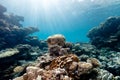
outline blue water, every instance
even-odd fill
[[[88,42],[89,40],[86,36],[87,32],[93,27],[97,26],[102,22],[106,20],[106,18],[110,17],[111,16],[120,16],[120,0],[0,0],[0,4],[5,5],[3,6],[7,7],[9,13],[13,13],[17,15],[23,16],[25,19],[26,20],[22,23],[25,27],[29,26],[38,27],[40,30],[40,32],[33,34],[36,35],[41,39],[46,39],[49,35],[56,34],[62,34],[66,37],[67,41],[74,42]]]

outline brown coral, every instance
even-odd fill
[[[77,56],[73,54],[68,54],[70,55],[66,55],[58,57],[51,62],[49,70],[50,68],[50,70],[53,69],[58,68],[58,67],[62,68],[66,68],[70,66],[72,62],[78,62],[79,60]]]
[[[62,48],[61,46],[57,45],[51,45],[49,48],[50,56],[61,56],[67,54],[68,54],[70,49],[68,48]]]
[[[92,64],[94,66],[92,67],[96,67],[95,68],[100,66],[100,62],[95,58],[91,58],[87,60],[87,62]]]
[[[38,77],[38,72],[36,72],[40,69],[38,67],[34,67],[31,66],[27,67],[26,71],[27,73],[23,75],[23,79],[26,80],[32,80],[36,79],[37,75]]]
[[[36,63],[38,64],[36,66],[44,69],[48,69],[49,66],[52,61],[55,57],[49,55],[49,53],[45,54],[43,56],[39,57],[38,58]]]
[[[44,56],[39,57],[37,62],[38,64],[34,67],[29,67],[28,66],[27,71],[21,78],[23,78],[23,80],[77,80],[79,79],[84,80],[88,80],[89,78],[88,76],[87,78],[85,77],[81,78],[81,76],[85,75],[85,76],[91,73],[94,69],[95,68],[97,67],[98,63],[96,59],[89,59],[88,62],[83,62],[79,61],[79,58],[74,54],[69,54],[68,50],[70,49],[68,48],[64,48],[65,43],[65,39],[64,36],[60,35],[52,35],[54,36],[50,36],[47,41],[48,42],[49,52],[51,53],[43,55]],[[16,78],[15,80],[17,80]]]
[[[21,72],[25,69],[24,68],[23,66],[18,66],[13,69],[13,71],[16,73]]]
[[[58,45],[63,47],[64,45],[65,47],[65,37],[64,36],[60,34],[55,34],[57,35],[49,36],[47,40],[48,46],[49,47],[52,45]]]
[[[27,68],[27,74],[26,72],[23,76],[13,79],[16,80],[70,80],[73,79],[67,76],[67,71],[66,73],[65,69],[57,68],[53,70],[46,70],[35,67],[31,67],[33,66]]]

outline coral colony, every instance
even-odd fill
[[[6,13],[7,9],[4,6],[0,5],[0,51],[0,80],[120,80],[120,47],[119,49],[120,43],[120,17],[112,17],[108,18],[105,22],[89,31],[87,36],[89,37],[91,42],[89,43],[72,43],[66,42],[64,35],[60,34],[58,34],[52,35],[47,38],[47,41],[42,40],[40,41],[37,36],[34,36],[28,35],[40,30],[36,28],[32,27],[28,27],[24,28],[21,23],[19,22],[24,21],[23,17],[11,14]]]

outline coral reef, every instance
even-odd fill
[[[58,45],[57,43],[53,44],[49,44],[48,42],[49,47],[48,45],[49,50],[48,53],[45,54],[39,57],[38,58],[32,65],[33,66],[28,66],[26,69],[26,73],[20,77],[15,78],[14,80],[51,80],[118,80],[120,79],[119,72],[119,53],[111,50],[110,48],[106,48],[98,49],[94,46],[88,43],[81,43],[71,44],[69,43],[70,46],[67,47],[68,43],[67,45],[65,41],[64,42],[64,46]],[[61,49],[63,50],[61,53]],[[118,56],[118,58],[115,57]],[[63,37],[59,38],[60,39]],[[70,50],[65,50],[68,49]],[[62,54],[59,54],[60,53]],[[72,54],[73,53],[75,54]],[[106,56],[108,57],[105,57]]]
[[[60,34],[56,34],[48,37],[47,41],[41,40],[39,40],[37,36],[31,36],[29,35],[35,32],[39,30],[38,29],[33,27],[23,27],[21,23],[21,21],[25,21],[23,17],[11,14],[6,13],[7,9],[4,6],[0,5],[0,58],[0,80],[120,80],[120,47],[120,33],[120,17],[112,17],[108,18],[105,22],[89,31],[88,36],[90,38],[91,44],[89,43],[72,43],[66,42],[66,40],[64,36]]]
[[[7,49],[0,51],[0,80],[7,80],[9,79],[20,75],[24,73],[22,72],[26,71],[24,70],[28,65],[32,64],[32,60],[33,61],[39,56],[43,54],[43,51],[38,48],[40,47],[33,47],[29,45],[25,44],[27,45],[20,44],[13,48]],[[20,71],[21,70],[23,71]]]
[[[97,27],[95,27],[89,31],[87,36],[90,38],[91,44],[92,44],[96,46],[97,46],[97,48],[105,47],[109,47],[117,49],[119,49],[120,41],[120,17],[109,17],[105,22],[101,24]]]
[[[4,50],[0,52],[0,59],[13,56],[14,55],[19,53],[20,52],[16,49],[6,49],[8,50]]]
[[[33,46],[40,46],[38,47],[42,48],[40,42],[37,37],[33,36],[28,36],[31,34],[40,30],[36,29],[38,28],[32,27],[22,27],[22,26],[21,22],[25,20],[24,19],[22,16],[13,15],[13,14],[6,13],[7,10],[4,6],[0,5],[0,43],[1,41],[0,46],[0,50],[7,48],[11,48],[19,44],[29,44]]]
[[[7,9],[4,6],[0,5],[0,80],[7,80],[16,76],[21,75],[21,72],[18,72],[20,70],[23,70],[21,69],[27,67],[22,65],[28,65],[28,63],[34,60],[39,56],[43,54],[43,49],[45,53],[47,50],[47,43],[44,41],[39,41],[38,37],[30,35],[31,34],[40,30],[36,29],[38,28],[32,27],[23,27],[21,23],[22,22],[24,21],[24,17],[12,14],[7,13]],[[21,68],[16,66],[22,66]],[[18,69],[18,71],[17,70],[15,69]],[[15,72],[17,71],[17,73]],[[22,73],[23,75],[23,72]]]
[[[67,51],[67,47],[63,48],[64,47],[66,42],[64,40],[63,42],[63,38],[65,40],[65,37],[61,36],[61,35],[56,37],[56,35],[55,35],[48,37],[48,38],[47,42],[48,40],[49,53],[45,54],[44,55],[39,57],[34,65],[35,66],[29,66],[26,68],[26,72],[23,76],[15,78],[14,80],[35,80],[33,79],[38,80],[36,79],[45,80],[79,80],[79,79],[83,80],[94,79],[95,77],[89,75],[96,73],[94,74],[97,74],[98,72],[94,70],[98,68],[96,67],[99,67],[99,63],[97,59],[94,58],[92,59],[87,60],[88,62],[83,61],[85,62],[79,60],[79,59],[75,54],[71,54],[71,52]],[[54,40],[52,38],[53,42],[55,40],[57,40],[61,42],[60,43],[59,45],[57,42],[49,43],[49,40],[51,40],[51,37],[54,37]],[[62,40],[62,41],[61,41],[59,40]],[[62,45],[60,44],[64,44]]]
[[[118,79],[117,79],[113,76],[114,75],[108,72],[109,71],[103,70],[101,69],[99,73],[99,77],[98,75],[96,80],[120,80]]]
[[[56,34],[56,35],[49,36],[47,40],[48,46],[55,45],[55,44],[63,47],[64,45],[65,47],[65,37],[64,36],[60,34]]]
[[[119,57],[120,59],[119,55],[120,51],[119,45],[120,47],[120,33],[119,35],[120,31],[120,17],[109,17],[106,21],[97,27],[95,27],[89,31],[88,35],[89,39],[90,37],[91,43],[92,44],[96,46],[97,49],[98,47],[99,54],[97,56],[95,55],[94,57],[98,57],[96,58],[99,59],[102,65],[101,67],[104,69],[105,69],[113,74],[113,75],[118,76],[120,75],[119,70],[120,72],[119,67],[120,67],[119,64],[119,60],[120,62]],[[90,55],[86,55],[88,56],[86,57],[90,57]],[[93,56],[94,54],[91,55],[93,57]]]
[[[111,50],[112,49],[108,47],[99,49],[95,48],[96,47],[92,45],[88,43],[89,44],[83,43],[76,43],[76,44],[73,45],[73,47],[72,51],[76,54],[78,55],[76,56],[79,56],[80,61],[84,61],[91,62],[95,60],[94,58],[96,58],[100,61],[99,62],[95,64],[100,64],[100,66],[103,70],[104,69],[108,71],[114,75],[115,76],[119,76],[120,75],[119,71],[120,73],[119,67],[120,69],[119,61],[120,63],[120,52],[119,51]],[[95,66],[99,66],[99,65],[97,65]],[[77,48],[76,45],[77,44]],[[79,47],[78,45],[79,44]]]
[[[36,67],[31,66],[27,67],[26,72],[22,77],[19,77],[13,80],[20,80],[18,79],[22,78],[22,80],[32,80],[36,79],[35,80],[39,77],[42,79],[40,80],[69,80],[76,79],[74,80],[79,79],[83,80],[85,79],[81,79],[86,75],[86,76],[90,74],[92,74],[90,73],[94,70],[94,66],[90,63],[84,62],[80,62],[77,56],[76,56],[72,54],[68,55],[58,57],[51,62],[47,69],[41,68],[36,66]],[[89,78],[93,78],[91,77],[87,77],[87,79]],[[68,79],[65,79],[66,78]]]

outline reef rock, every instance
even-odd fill
[[[93,63],[81,62],[80,62],[77,56],[73,54],[68,54],[70,55],[66,55],[58,57],[52,60],[50,64],[49,62],[48,68],[44,69],[45,65],[42,69],[42,67],[35,66],[31,66],[27,67],[26,72],[22,77],[19,77],[13,80],[17,80],[18,78],[22,78],[24,80],[32,80],[36,79],[35,80],[39,77],[42,79],[40,80],[64,80],[66,78],[68,80],[75,79],[75,80],[79,79],[83,80],[86,78],[83,76],[88,76],[86,79],[92,78],[92,75],[90,78],[88,75],[92,73],[94,70],[94,65],[91,64]]]
[[[13,14],[6,13],[7,10],[4,6],[0,5],[0,43],[1,41],[0,46],[0,50],[7,48],[11,48],[19,44],[26,44],[30,43],[30,39],[28,37],[29,35],[40,30],[36,29],[38,28],[32,27],[24,27],[26,28],[22,27],[22,26],[21,22],[25,20],[24,19],[22,16],[13,15]],[[37,46],[41,45],[40,44],[38,39],[38,42],[37,41],[33,41],[38,43],[38,44]]]
[[[54,36],[48,37],[47,43],[48,41],[49,53],[44,54],[44,55],[39,57],[36,61],[34,65],[35,66],[29,66],[26,68],[26,72],[23,76],[15,78],[14,80],[20,80],[18,79],[25,80],[35,80],[33,79],[38,80],[36,79],[43,80],[80,80],[78,79],[83,80],[93,79],[95,78],[94,76],[90,76],[91,74],[96,75],[98,72],[95,70],[93,69],[97,69],[98,66],[99,68],[99,63],[97,59],[93,58],[94,59],[88,59],[87,62],[80,61],[78,57],[74,54],[72,54],[72,52],[67,51],[67,47],[64,48],[63,45],[64,47],[66,43],[65,41],[65,37],[64,37],[60,35],[56,37],[56,35],[52,35]],[[53,38],[51,41],[51,37]],[[56,41],[57,40],[59,41]]]
[[[3,13],[7,11],[5,10],[7,10],[4,6],[0,5],[0,14],[4,14]]]
[[[107,47],[99,49],[98,49],[93,45],[92,45],[89,43],[78,43],[74,44],[72,48],[72,52],[76,54],[78,57],[79,55],[79,60],[81,61],[90,62],[90,63],[94,62],[93,65],[97,67],[98,66],[100,66],[100,68],[105,70],[109,72],[108,73],[112,74],[114,76],[118,76],[119,78],[120,72],[120,68],[119,70],[120,66],[120,52],[118,51],[112,50],[111,48]],[[96,58],[100,61],[95,61],[97,60],[94,58]]]
[[[25,68],[29,65],[32,64],[32,61],[37,59],[37,57],[43,54],[43,52],[40,48],[39,50],[39,47],[32,47],[31,45],[27,45],[26,43],[26,45],[20,44],[13,48],[10,48],[0,51],[0,80],[4,80],[13,79],[11,78],[16,77],[23,74],[25,72]]]
[[[49,36],[47,40],[48,44],[48,46],[55,45],[55,44],[63,47],[64,45],[65,47],[65,37],[63,35],[59,34],[54,34],[56,35]]]
[[[119,49],[120,43],[120,17],[109,17],[108,19],[97,27],[95,27],[89,31],[88,35],[87,35],[90,39],[91,43],[96,46],[98,47],[96,48],[107,47],[115,48]]]
[[[14,55],[19,53],[20,52],[16,49],[6,49],[8,50],[4,50],[0,52],[0,59],[13,56]]]

